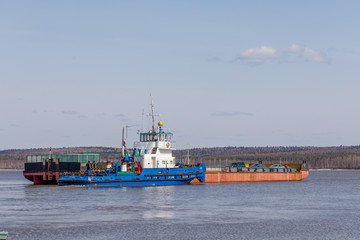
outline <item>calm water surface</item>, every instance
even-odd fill
[[[136,239],[360,239],[360,171],[312,171],[306,181],[296,182],[248,183],[195,185],[136,188],[99,188],[44,186],[34,186],[22,176],[21,171],[0,171],[0,231],[5,230],[9,232],[8,240],[19,239]]]

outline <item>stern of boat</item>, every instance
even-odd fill
[[[201,182],[205,182],[205,177],[206,167],[204,163],[201,163],[198,165],[199,171],[201,173],[197,174],[197,178],[196,176],[197,180],[199,180]]]

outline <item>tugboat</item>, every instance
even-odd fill
[[[136,143],[133,149],[127,149],[124,140],[124,127],[122,133],[122,157],[121,161],[114,164],[109,163],[108,169],[101,171],[95,171],[87,170],[85,174],[65,174],[61,175],[58,181],[58,185],[79,185],[99,187],[124,186],[160,186],[169,185],[188,184],[196,178],[200,182],[205,182],[205,164],[201,163],[190,165],[176,164],[175,159],[172,155],[172,150],[174,150],[172,139],[173,134],[163,129],[163,124],[160,120],[155,128],[154,113],[154,106],[152,100],[151,102],[152,130],[140,133],[140,142]]]

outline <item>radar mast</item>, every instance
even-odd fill
[[[151,113],[147,116],[151,116],[152,118],[152,131],[153,133],[157,132],[155,130],[155,116],[159,116],[158,114],[154,114],[154,104],[151,93],[150,95],[151,101],[150,105],[151,107]]]

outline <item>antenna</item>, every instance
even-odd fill
[[[126,126],[122,128],[122,145],[121,145],[122,147],[121,148],[122,150],[121,153],[123,159],[125,156],[126,141],[125,143],[126,139],[127,141],[128,132],[128,128],[132,127],[128,125],[126,125]]]
[[[121,150],[122,148],[121,157],[122,158],[125,156],[124,151],[125,150],[124,147],[125,147],[124,144],[125,139],[124,138],[124,126],[122,129],[122,142],[121,147],[122,145]]]
[[[132,126],[126,125],[125,128],[126,128],[125,139],[126,140],[127,140],[128,134],[128,129]]]
[[[153,122],[152,128],[152,132],[155,133],[155,116],[159,116],[158,114],[154,114],[154,104],[151,93],[150,95],[151,101],[150,105],[151,107],[151,113],[147,116],[151,116],[152,118],[152,124]]]

